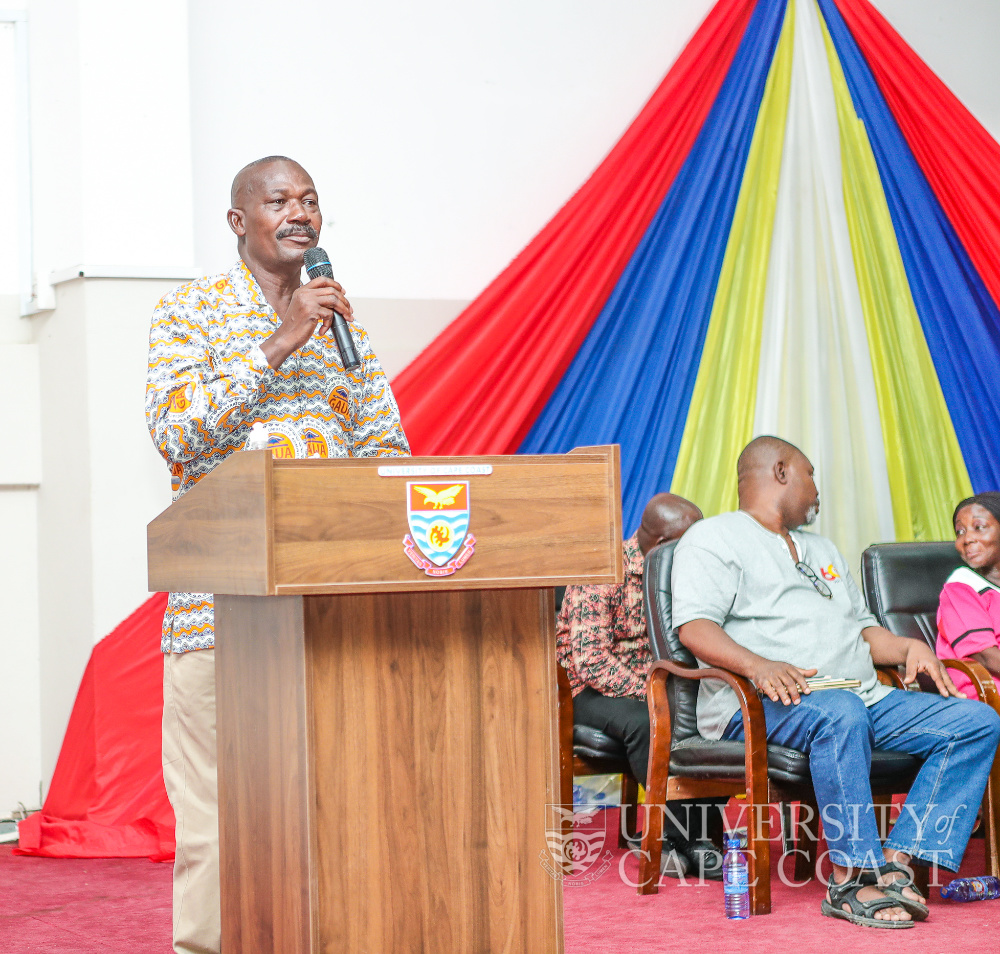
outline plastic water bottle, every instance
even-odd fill
[[[245,450],[259,450],[267,448],[270,437],[270,432],[268,426],[262,422],[255,422],[252,426],[248,437],[244,447]]]
[[[727,836],[725,840],[726,851],[723,860],[724,903],[726,916],[730,919],[746,919],[750,915],[748,866],[746,856],[742,850],[739,838]]]
[[[941,888],[941,896],[946,899],[963,902],[982,900],[990,900],[1000,898],[1000,879],[993,876],[984,876],[975,878],[961,878],[953,880]]]

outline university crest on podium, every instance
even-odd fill
[[[468,530],[470,516],[469,481],[453,481],[435,482],[417,481],[407,483],[407,515],[410,532],[403,539],[405,553],[416,566],[430,576],[439,577],[451,575],[465,564],[474,552],[475,538]]]

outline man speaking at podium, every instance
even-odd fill
[[[317,245],[322,221],[317,192],[310,175],[295,161],[274,155],[248,164],[234,178],[228,221],[237,238],[238,262],[227,272],[182,285],[164,297],[153,311],[145,405],[148,427],[159,452],[170,464],[175,500],[231,454],[245,448],[253,424],[262,424],[275,457],[374,457],[410,454],[388,381],[339,284],[328,276],[301,283],[304,252]],[[164,680],[163,777],[177,821],[173,896],[173,946],[177,954],[209,954],[221,948],[212,594],[170,593],[163,625]],[[349,320],[349,333],[361,365],[348,371],[330,329],[338,314]]]

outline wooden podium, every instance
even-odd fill
[[[280,460],[265,451],[235,453],[148,526],[149,588],[216,593],[216,659],[223,951],[244,954],[550,954],[563,951],[561,881],[547,834],[559,799],[553,585],[622,582],[619,449],[600,446],[552,456]],[[446,576],[412,545],[421,525],[447,538],[436,509],[461,524],[463,500],[474,545],[463,566]]]

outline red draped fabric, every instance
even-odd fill
[[[435,341],[392,381],[412,450],[416,454],[514,453],[573,358],[687,156],[714,101],[741,40],[757,0],[720,0],[629,129],[586,183],[508,267]]]
[[[161,737],[163,661],[158,647],[167,594],[154,595],[94,648],[75,701],[48,795],[42,809],[19,824],[19,854],[80,858],[148,856],[157,860],[171,860],[174,852],[174,817],[164,789],[161,764]]]
[[[849,29],[860,48],[914,156],[995,302],[1000,306],[1000,176],[1000,145],[893,29],[879,12],[866,0],[834,0]]]

